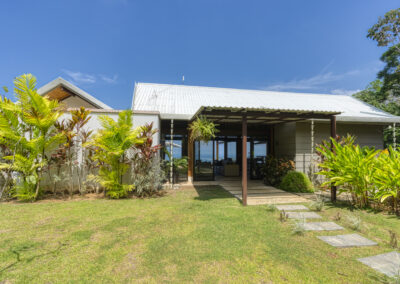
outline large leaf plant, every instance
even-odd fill
[[[130,161],[128,157],[128,152],[131,148],[144,142],[144,139],[140,138],[141,128],[133,128],[132,113],[129,109],[125,111],[120,112],[117,121],[114,120],[108,116],[100,116],[99,118],[102,128],[93,136],[92,140],[86,143],[85,146],[90,146],[94,147],[95,151],[92,158],[99,166],[99,170],[98,175],[91,175],[90,179],[98,183],[105,188],[107,196],[111,198],[122,198],[127,196],[129,192],[134,189],[134,185],[123,182],[123,176],[128,170]]]
[[[12,190],[12,195],[21,200],[36,200],[39,196],[42,190],[41,185],[43,174],[46,170],[51,152],[61,144],[64,140],[63,135],[55,130],[55,123],[62,113],[58,102],[39,95],[36,88],[36,78],[30,74],[26,74],[18,77],[14,80],[14,92],[17,99],[15,103],[5,97],[1,97],[0,102],[0,144],[4,148],[8,149],[8,154],[2,157],[0,164],[0,170],[11,175],[15,181]]]

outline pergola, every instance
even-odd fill
[[[336,116],[341,112],[323,111],[291,110],[277,109],[265,109],[225,107],[215,107],[209,106],[207,107],[201,107],[193,117],[192,120],[199,116],[203,116],[216,123],[234,123],[241,124],[242,128],[242,202],[245,207],[247,204],[247,129],[248,124],[267,125],[273,125],[283,123],[307,120],[322,119],[326,119],[330,120],[331,130],[331,137],[336,137]],[[193,142],[189,138],[188,153],[189,160],[188,175],[189,180],[193,180]],[[332,186],[331,195],[331,200],[336,201],[336,188]],[[313,132],[313,122],[312,124],[312,134]]]

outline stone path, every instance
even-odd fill
[[[341,230],[345,229],[341,226],[333,222],[309,222],[303,224],[303,228],[307,231],[327,231]]]
[[[351,247],[370,246],[374,246],[378,244],[357,234],[345,234],[347,235],[326,236],[320,236],[316,237],[331,245],[332,246],[342,248]]]
[[[283,210],[286,211],[306,210],[305,211],[309,210],[306,206],[302,205],[276,205],[276,208],[281,211]]]
[[[368,266],[390,277],[398,277],[400,280],[400,253],[394,251],[392,252],[364,258],[357,259],[359,261]]]
[[[389,253],[357,259],[361,262],[377,271],[378,271],[390,277],[395,277],[400,279],[400,253],[394,251]],[[366,238],[358,234],[343,234],[345,235],[323,236],[316,236],[321,240],[332,246],[342,248],[372,246],[378,245],[379,244]],[[310,209],[303,205],[298,205],[287,204],[283,205],[276,205],[277,210],[284,211],[288,219],[321,219],[321,216],[314,212],[306,212]],[[305,231],[325,231],[344,230],[343,227],[333,222],[304,222],[302,225]]]
[[[314,212],[285,212],[288,218],[291,219],[321,219],[322,217],[318,214]]]

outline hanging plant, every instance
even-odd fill
[[[216,133],[220,132],[219,131],[216,127],[218,125],[214,123],[203,116],[199,116],[201,117],[198,117],[190,124],[189,129],[191,134],[190,137],[191,141],[199,140],[200,141],[208,142],[212,139],[216,137]]]

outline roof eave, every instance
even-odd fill
[[[61,85],[66,88],[70,91],[76,94],[83,99],[102,109],[113,109],[113,108],[102,102],[86,92],[79,88],[73,84],[60,77],[58,77],[58,78],[50,82],[38,89],[38,93],[43,96],[60,85]]]

